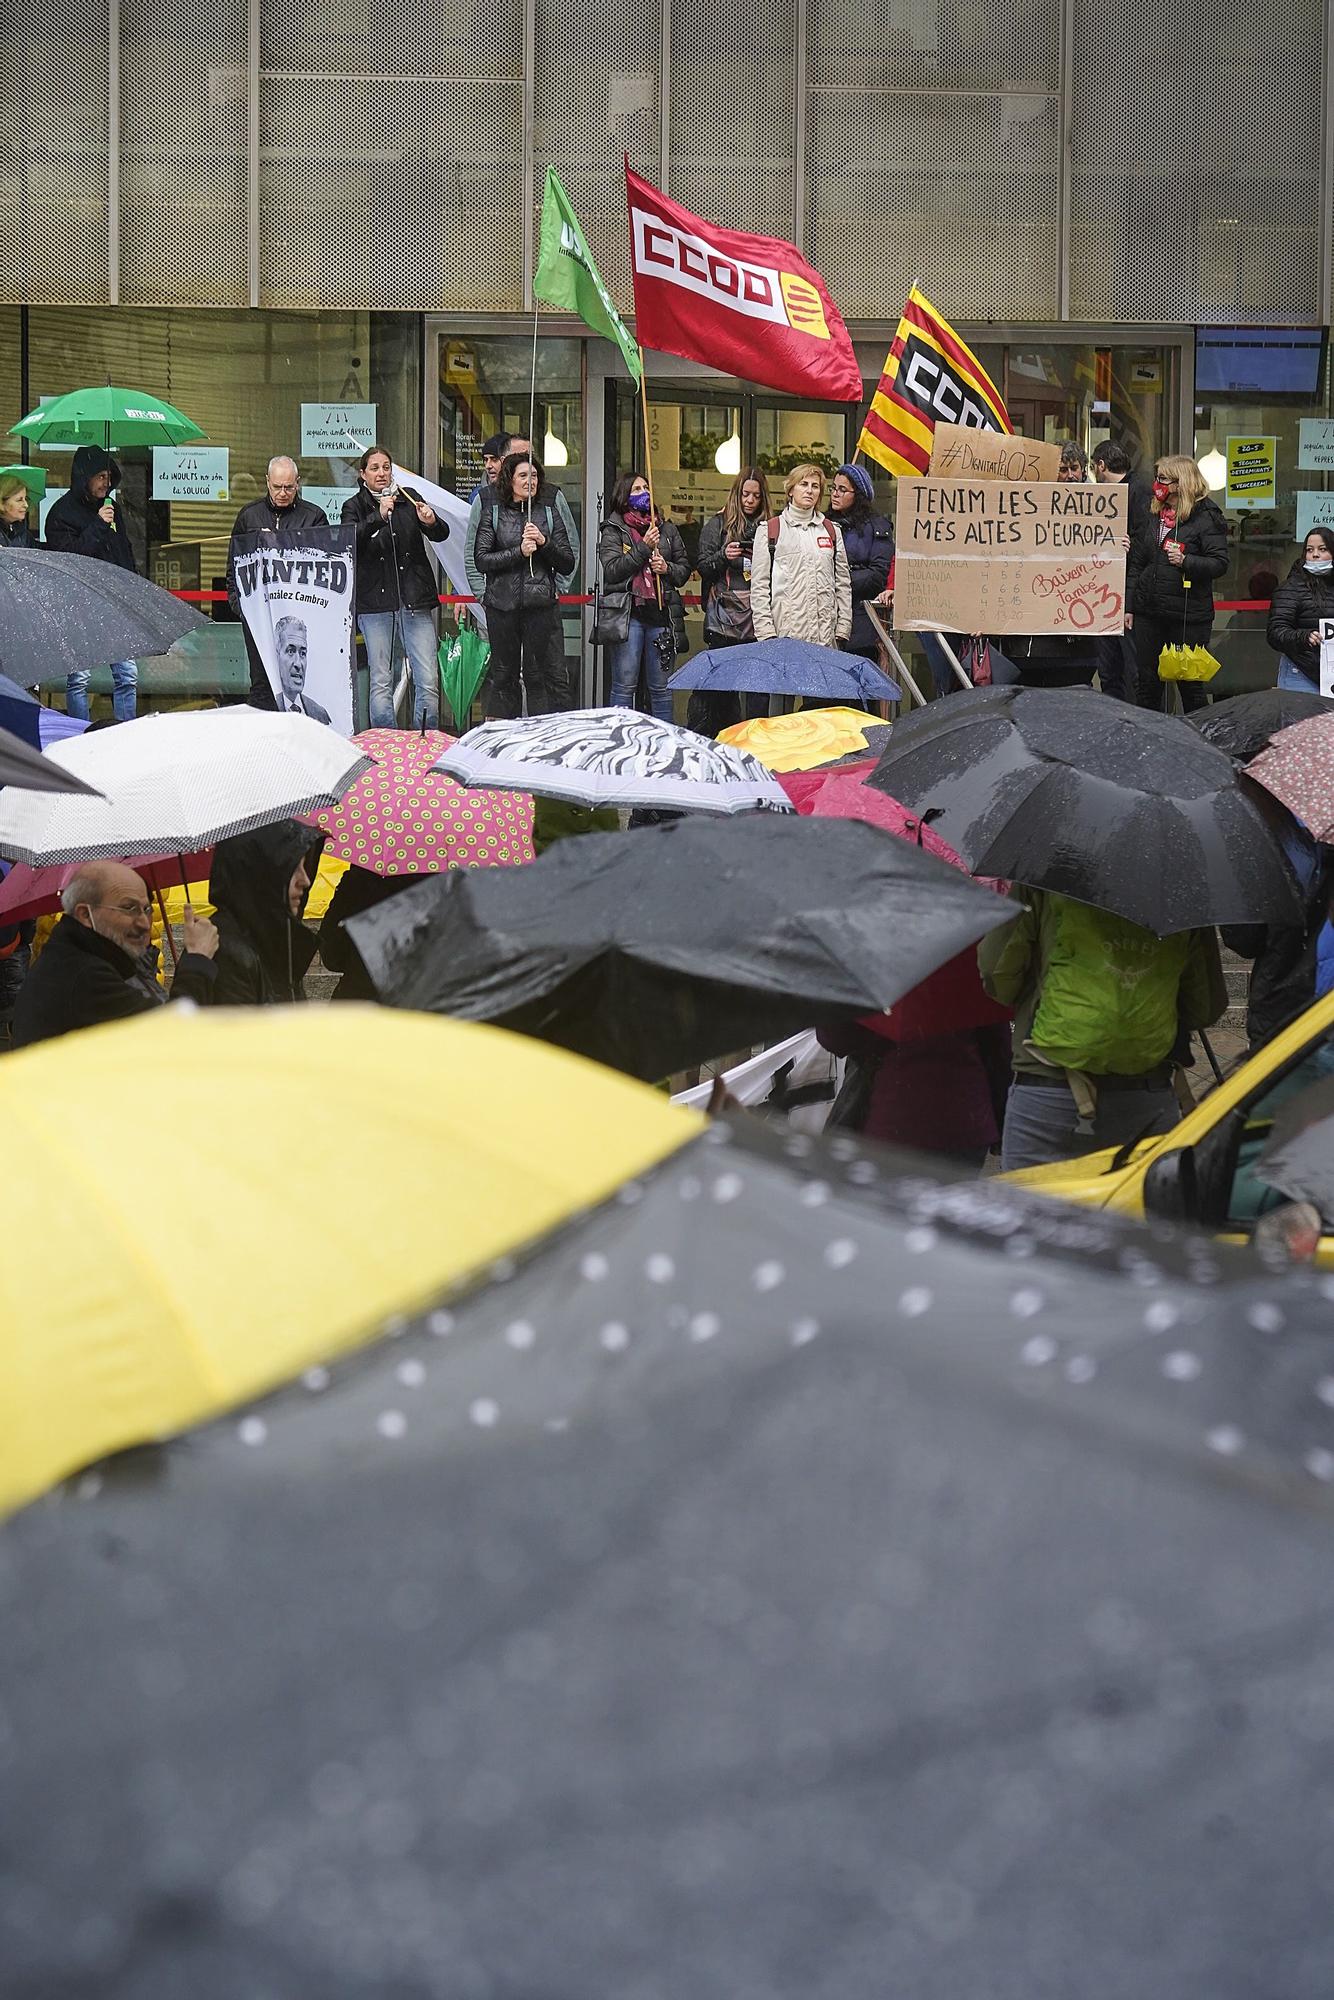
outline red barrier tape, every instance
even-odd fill
[[[1230,612],[1267,612],[1271,609],[1270,600],[1215,600],[1215,610]],[[226,602],[226,592],[213,590],[174,590],[169,593],[183,601],[195,603]],[[472,596],[441,595],[438,601],[445,606],[471,605],[479,601]],[[562,596],[559,600],[560,604],[582,606],[594,603],[596,598],[592,594]],[[697,608],[703,599],[692,594],[684,594],[683,601],[688,608]]]

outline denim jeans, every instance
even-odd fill
[[[1319,649],[1311,648],[1317,670],[1314,676],[1308,675],[1287,655],[1280,656],[1277,683],[1278,688],[1284,690],[1319,694]]]
[[[611,684],[609,701],[612,706],[635,707],[642,666],[649,693],[651,712],[658,719],[671,722],[673,718],[672,698],[668,682],[666,664],[672,642],[671,627],[654,625],[633,614],[627,638],[608,649]]]
[[[137,703],[137,662],[130,660],[111,663],[113,686],[113,714],[116,721],[135,719]],[[66,708],[69,715],[86,721],[89,717],[89,671],[79,670],[66,675]]]
[[[1007,1172],[1054,1163],[1115,1146],[1145,1130],[1164,1132],[1179,1120],[1179,1105],[1170,1087],[1099,1091],[1092,1133],[1077,1133],[1078,1114],[1069,1088],[1027,1083],[1017,1077],[1008,1094],[1002,1137],[1002,1171]]]
[[[413,727],[438,727],[439,707],[437,643],[434,615],[427,609],[391,611],[360,614],[357,621],[366,647],[369,696],[369,723],[372,728],[395,727],[394,670],[404,657],[410,663],[414,688]],[[393,637],[396,619],[399,625],[397,645]]]

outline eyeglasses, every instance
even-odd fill
[[[296,492],[298,481],[286,482],[270,481],[270,489],[274,492]]]
[[[152,913],[152,905],[148,902],[141,902],[130,900],[125,900],[106,906],[116,910],[128,916],[139,916],[151,921]]]

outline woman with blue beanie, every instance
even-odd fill
[[[879,641],[864,606],[886,590],[896,547],[890,520],[875,511],[873,481],[867,469],[857,464],[844,464],[835,475],[831,488],[830,514],[841,530],[851,574],[853,613],[852,631],[842,648],[874,661],[879,659]]]

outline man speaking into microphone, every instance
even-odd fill
[[[394,687],[397,662],[405,656],[410,663],[414,688],[413,727],[437,728],[439,714],[437,636],[438,582],[424,541],[444,542],[450,528],[420,496],[394,486],[391,454],[377,443],[359,459],[359,488],[342,507],[342,521],[354,528],[356,539],[356,617],[366,649],[369,686],[370,727],[395,727]]]

